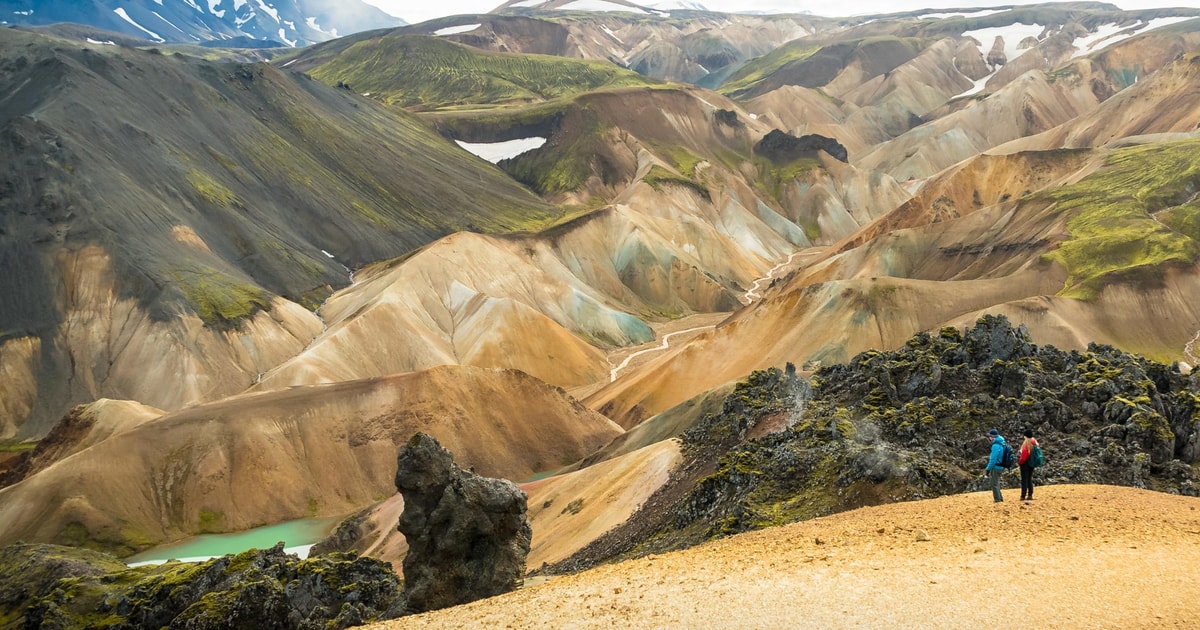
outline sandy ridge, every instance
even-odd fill
[[[1013,491],[1007,503],[993,505],[987,492],[869,508],[738,536],[683,551],[605,566],[472,604],[377,625],[381,628],[613,628],[839,628],[852,627],[947,628],[1013,626],[1053,628],[1194,628],[1200,600],[1200,499],[1109,486],[1055,486],[1039,488],[1036,502],[1019,503]],[[1034,623],[1023,625],[1017,615],[1022,610]]]

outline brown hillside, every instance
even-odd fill
[[[303,517],[344,515],[393,494],[397,450],[416,431],[429,432],[449,448],[464,467],[472,466],[481,474],[518,480],[574,462],[619,435],[617,426],[551,387],[518,371],[447,367],[420,373],[238,397],[188,409],[124,432],[77,453],[0,492],[0,539],[98,546],[125,553],[195,533],[231,531]]]
[[[661,627],[724,628],[864,627],[941,628],[987,627],[1017,619],[1046,628],[1192,628],[1200,589],[1194,570],[1200,566],[1200,500],[1139,490],[1102,486],[1052,486],[1040,488],[1034,502],[993,504],[988,493],[974,493],[865,509],[741,535],[683,551],[609,565],[486,600],[372,626],[376,628],[562,628]]]
[[[1087,83],[1078,77],[1054,79],[1039,71],[1030,71],[981,100],[973,100],[969,106],[915,128],[891,141],[878,146],[855,162],[862,168],[881,170],[902,181],[912,178],[922,179],[962,160],[1009,141],[1045,131],[1094,109],[1099,102]]]
[[[520,488],[528,494],[528,513],[533,533],[527,564],[530,569],[562,560],[626,520],[656,491],[667,481],[669,475],[682,460],[677,440],[663,440],[645,448],[610,459],[581,470],[523,483]],[[408,548],[407,542],[396,526],[404,505],[403,497],[397,494],[372,507],[365,515],[351,517],[359,522],[344,536],[338,536],[337,549],[354,549],[364,555],[390,562],[399,573]]]
[[[11,485],[49,466],[57,461],[100,442],[114,435],[152,421],[166,414],[167,412],[132,401],[101,399],[86,405],[80,405],[71,410],[32,451],[22,453],[19,457],[0,463],[0,487]]]
[[[1095,147],[1127,137],[1150,134],[1194,132],[1200,116],[1200,52],[1194,51],[1185,55],[1181,54],[1173,63],[1115,95],[1095,110],[1043,133],[997,147],[997,153],[1032,148],[1083,147]]]

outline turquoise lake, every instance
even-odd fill
[[[229,534],[201,535],[176,543],[155,548],[124,559],[127,564],[163,562],[170,559],[187,560],[196,560],[237,553],[253,548],[269,548],[282,541],[286,549],[305,558],[310,546],[326,536],[340,519],[334,518],[301,519]]]

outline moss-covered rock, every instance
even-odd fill
[[[302,560],[283,552],[281,544],[269,550],[252,550],[199,563],[168,562],[162,565],[131,568],[106,554],[59,546],[15,544],[0,550],[0,625],[45,628],[244,628],[258,630],[293,628],[344,628],[378,619],[399,597],[399,580],[387,563],[348,554],[330,554]]]

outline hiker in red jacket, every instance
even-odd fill
[[[1038,446],[1038,442],[1034,437],[1032,430],[1027,428],[1024,432],[1024,440],[1019,450],[1018,462],[1020,471],[1021,481],[1021,501],[1033,500],[1033,484],[1032,477],[1035,466],[1032,457],[1034,448]]]

